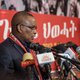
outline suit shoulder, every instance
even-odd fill
[[[5,48],[10,47],[13,45],[13,41],[10,39],[8,38],[1,43],[0,44],[0,48],[3,47],[7,47]]]

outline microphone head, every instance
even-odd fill
[[[29,48],[34,50],[35,51],[39,51],[39,53],[47,52],[51,52],[51,49],[43,46],[43,45],[38,44],[40,43],[31,43],[29,47]]]
[[[70,41],[71,42],[67,42],[66,45],[67,49],[69,47],[74,49],[75,52],[77,50],[75,49],[79,46],[78,45]]]
[[[39,44],[35,43],[31,43],[29,46],[29,48],[34,50],[37,51],[39,50]]]
[[[80,47],[79,45],[76,49],[76,51],[79,55],[80,53]]]
[[[68,54],[71,58],[71,59],[75,58],[74,59],[76,58],[74,51],[70,48],[67,48],[67,49],[64,53],[64,54]]]
[[[31,53],[25,53],[23,56],[23,61],[29,60],[33,60],[33,57]]]
[[[56,46],[54,46],[51,48],[55,50],[53,51],[56,51],[58,53],[63,53],[68,49],[63,45],[65,44],[60,44]]]
[[[26,40],[27,46],[27,47],[35,51],[38,51],[42,49],[42,45],[41,45],[38,43],[34,43],[27,41]]]

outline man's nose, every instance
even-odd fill
[[[35,34],[36,36],[37,31],[35,28],[33,31],[34,36]]]

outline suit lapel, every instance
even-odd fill
[[[16,44],[12,45],[16,48],[14,49],[18,49],[17,50],[23,57],[24,52],[25,53],[23,49],[19,46]]]

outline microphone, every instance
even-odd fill
[[[64,54],[68,54],[71,58],[72,59],[76,59],[76,56],[74,52],[71,48],[67,48],[67,49],[64,53]]]
[[[25,68],[28,66],[35,64],[33,57],[31,54],[32,53],[25,53],[23,56],[23,62],[22,60],[21,65],[24,69]]]
[[[21,66],[27,71],[28,75],[27,75],[29,80],[33,80],[34,79],[38,80],[39,79],[38,75],[37,77],[38,71],[36,67],[34,59],[31,53],[26,53],[23,55],[23,59],[21,63]]]
[[[79,45],[76,49],[76,51],[80,56],[80,47]]]
[[[62,66],[63,62],[65,62],[67,60],[71,61],[68,63],[71,63],[76,66],[79,71],[80,69],[80,62],[76,60],[76,57],[74,52],[69,48],[63,53],[58,55],[64,56],[62,57],[65,57],[60,59],[62,60],[61,64]]]
[[[40,43],[30,43],[29,47],[28,45],[29,48],[34,50],[35,51],[39,51],[39,53],[47,52],[51,52],[51,49],[47,47],[43,47],[45,46],[38,44]]]
[[[76,53],[77,58],[80,60],[80,46],[79,46],[76,44],[70,41],[71,42],[68,42],[64,45],[67,47],[69,47],[73,49]]]
[[[76,44],[72,42],[68,42],[64,45],[68,48],[68,47],[73,48],[73,50],[79,54],[80,54],[80,46],[79,46]]]
[[[64,53],[67,49],[64,44],[60,44],[56,46],[53,46],[52,49],[57,53]]]
[[[75,50],[78,46],[78,45],[70,41],[66,43],[65,44],[66,47],[71,47]]]

